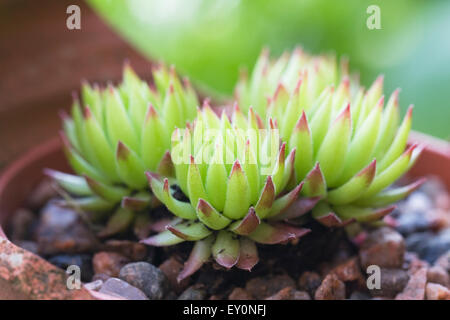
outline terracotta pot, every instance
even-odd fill
[[[30,192],[43,178],[42,169],[47,166],[62,170],[68,170],[68,165],[63,154],[59,138],[55,138],[35,148],[11,164],[0,178],[0,299],[115,299],[112,297],[88,290],[83,287],[78,290],[69,290],[66,285],[67,276],[65,272],[49,263],[40,257],[15,245],[8,240],[3,230],[10,217],[24,202]],[[36,277],[36,274],[46,275],[41,277]]]
[[[43,178],[42,169],[46,167],[61,170],[68,170],[68,166],[61,149],[61,144],[58,137],[35,148],[10,165],[0,178],[0,298],[31,299],[76,299],[113,298],[83,289],[78,290],[68,290],[66,286],[66,273],[34,254],[16,246],[7,239],[3,230],[14,212],[22,205],[33,188]],[[421,134],[413,132],[411,136],[411,142],[423,143],[426,147],[418,162],[410,172],[408,176],[415,177],[434,175],[439,176],[450,191],[450,144],[446,142]],[[48,275],[45,277],[35,277],[36,273]]]

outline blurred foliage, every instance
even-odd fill
[[[215,96],[231,94],[240,67],[251,68],[262,47],[268,46],[274,56],[299,44],[312,53],[330,51],[350,57],[351,69],[360,71],[362,84],[369,86],[379,72],[385,74],[386,91],[389,95],[397,86],[403,89],[399,100],[404,111],[410,102],[415,104],[414,128],[444,138],[450,138],[450,38],[448,34],[450,27],[450,1],[387,0],[349,0],[345,1],[321,0],[103,0],[87,0],[102,17],[139,50],[151,58],[173,64],[192,79],[198,87]],[[369,30],[366,26],[368,5],[377,4],[381,10],[381,30]]]

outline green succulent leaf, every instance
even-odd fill
[[[171,232],[167,230],[166,230],[148,238],[140,241],[142,243],[152,246],[161,247],[174,245],[185,241],[185,240],[177,236]]]
[[[169,182],[167,178],[162,182],[158,175],[150,172],[146,172],[146,175],[153,193],[172,213],[181,218],[189,220],[194,220],[198,218],[194,209],[190,203],[184,202],[178,200],[173,197],[170,191]]]
[[[98,235],[101,237],[107,237],[115,234],[124,232],[131,226],[133,222],[135,217],[135,213],[133,211],[119,207],[113,214],[109,219],[106,226]]]
[[[326,135],[317,155],[317,159],[320,163],[321,169],[329,187],[336,186],[336,182],[342,171],[346,158],[350,142],[351,132],[351,120],[350,105],[348,105],[339,115],[331,126],[327,134]]]
[[[185,264],[183,269],[177,277],[177,281],[179,282],[187,278],[201,268],[203,264],[207,262],[211,255],[211,250],[214,239],[213,235],[202,240],[196,241],[189,257]]]
[[[79,196],[85,196],[92,195],[92,192],[84,177],[78,176],[57,171],[49,169],[44,169],[44,173],[55,181],[64,189],[71,194]]]
[[[296,148],[297,152],[297,157],[295,157],[295,165],[296,177],[298,182],[303,180],[314,165],[313,160],[313,142],[311,134],[305,112],[303,111],[302,115],[294,128],[293,133],[290,139],[289,143],[290,149]]]
[[[382,191],[370,198],[364,200],[360,200],[356,202],[358,205],[372,207],[382,207],[396,202],[406,197],[414,191],[418,189],[426,180],[425,178],[422,178],[413,183],[402,187],[389,189]]]
[[[267,244],[276,244],[284,242],[298,238],[303,236],[310,232],[310,230],[305,228],[297,228],[290,226],[286,224],[280,224],[282,223],[272,225],[264,222],[262,222],[248,237],[252,240],[258,243]]]
[[[88,176],[84,176],[85,179],[89,187],[93,193],[102,198],[108,201],[117,202],[121,201],[121,199],[129,194],[131,190],[121,187],[108,185],[93,179]]]
[[[378,167],[381,172],[387,168],[401,155],[404,150],[406,145],[409,132],[410,132],[412,120],[412,111],[414,107],[410,106],[404,119],[401,125],[398,130],[396,135],[393,141],[388,150],[381,160]]]
[[[308,173],[306,177],[303,181],[304,182],[302,190],[302,194],[311,197],[318,197],[316,196],[322,197],[327,194],[327,189],[326,182],[320,167],[320,163],[316,163],[313,169]]]
[[[274,201],[276,193],[275,192],[275,187],[272,181],[272,177],[268,176],[264,187],[262,191],[259,199],[255,207],[255,210],[258,216],[262,219],[266,217],[270,212]]]
[[[245,216],[248,210],[250,203],[250,195],[248,181],[244,172],[238,160],[234,164],[228,180],[228,184],[227,188],[225,204],[223,214],[227,217],[231,219],[239,219]]]
[[[142,161],[147,171],[157,167],[166,151],[169,149],[169,145],[164,143],[169,141],[168,137],[168,133],[160,117],[154,107],[151,104],[148,108],[142,130],[141,142],[141,148],[140,152],[142,156]]]
[[[246,216],[242,219],[234,222],[229,228],[231,231],[237,234],[242,235],[247,235],[253,232],[261,222],[253,207],[250,207],[250,208]]]
[[[228,269],[234,266],[238,261],[240,253],[240,243],[236,235],[228,231],[220,230],[217,235],[213,245],[212,246],[212,254],[216,262],[220,265]]]
[[[214,207],[205,200],[200,198],[198,201],[197,210],[197,215],[198,219],[204,223],[208,227],[214,230],[219,230],[223,229],[228,226],[231,222],[231,220],[217,211]]]
[[[203,239],[210,235],[211,231],[206,228],[202,223],[188,222],[184,223],[180,223],[175,225],[169,225],[166,227],[168,231],[172,232],[173,234],[182,239],[188,241],[195,241]]]
[[[135,152],[129,148],[123,143],[120,140],[117,145],[116,158],[116,165],[117,171],[122,180],[128,185],[134,188],[139,189],[144,188],[147,184],[144,173],[145,173],[145,169],[144,165],[141,160]]]
[[[375,176],[376,170],[376,160],[373,160],[370,164],[347,182],[339,187],[335,189],[328,192],[327,199],[330,203],[334,205],[338,205],[347,204],[352,202],[359,198],[359,196],[367,190],[371,184]]]
[[[99,197],[95,196],[87,196],[89,197],[76,198],[68,199],[59,201],[58,204],[61,206],[69,207],[81,210],[87,212],[108,212],[114,208],[114,204]]]
[[[371,222],[379,220],[391,212],[397,207],[391,206],[386,208],[380,209],[375,209],[364,207],[364,208],[353,206],[334,206],[335,211],[341,218],[346,219],[355,219],[359,222]]]
[[[413,145],[404,152],[401,157],[397,158],[390,166],[376,176],[372,183],[366,191],[361,195],[361,199],[367,199],[371,197],[382,190],[390,185],[397,179],[405,173],[409,168],[410,163],[412,159],[414,149],[416,149],[417,145]]]
[[[254,242],[247,238],[243,237],[239,239],[240,245],[240,251],[239,258],[235,266],[243,270],[251,271],[253,267],[257,264],[259,260],[257,248]]]

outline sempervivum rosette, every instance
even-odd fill
[[[275,60],[271,60],[267,49],[263,50],[254,67],[249,78],[246,73],[242,73],[235,90],[235,97],[239,102],[240,107],[246,112],[251,106],[264,121],[269,117],[276,117],[280,122],[283,118],[283,110],[280,105],[287,103],[290,93],[294,91],[301,75],[304,88],[308,87],[308,94],[301,97],[306,105],[312,105],[323,91],[326,88],[331,85],[337,85],[342,77],[348,77],[348,63],[346,59],[342,58],[339,65],[337,64],[336,57],[332,55],[313,56],[306,53],[301,48],[297,48],[290,54],[286,52],[282,56]],[[357,78],[353,77],[352,85],[357,86]]]
[[[308,229],[294,227],[288,224],[275,221],[292,203],[297,197],[302,185],[298,184],[289,192],[284,191],[286,186],[293,176],[295,149],[286,156],[285,143],[281,147],[277,129],[270,119],[269,130],[260,131],[261,122],[251,109],[248,118],[237,115],[242,121],[239,126],[231,125],[225,113],[219,118],[209,107],[205,106],[190,129],[176,130],[172,139],[171,155],[174,166],[175,178],[173,182],[181,188],[188,201],[181,201],[174,196],[169,179],[150,172],[147,174],[153,194],[178,218],[162,232],[143,241],[147,244],[157,246],[173,245],[185,241],[195,241],[193,249],[184,269],[179,276],[180,280],[192,274],[212,256],[216,262],[226,268],[237,267],[249,271],[258,261],[256,243],[267,244],[281,243],[307,234]],[[234,123],[240,122],[236,118]]]
[[[398,90],[394,91],[385,106],[383,92],[383,77],[379,77],[368,90],[358,86],[355,81],[351,81],[344,68],[340,73],[338,80],[336,63],[321,57],[304,59],[302,52],[292,54],[290,60],[283,58],[271,63],[264,53],[257,63],[253,73],[247,81],[243,80],[237,85],[236,96],[241,104],[254,103],[253,107],[260,112],[261,117],[271,117],[278,122],[281,139],[287,143],[288,150],[296,149],[295,170],[296,182],[304,181],[302,195],[310,200],[310,209],[316,201],[313,211],[313,216],[324,224],[331,226],[342,225],[351,221],[370,222],[379,220],[395,208],[389,205],[406,196],[421,184],[422,180],[401,188],[388,188],[392,184],[410,168],[422,150],[415,145],[406,148],[408,135],[411,127],[412,107],[409,108],[405,117],[400,124],[398,100]],[[298,215],[306,211],[298,210],[292,215]]]
[[[105,232],[113,233],[131,223],[135,212],[150,206],[152,201],[145,175],[146,170],[158,171],[163,174],[167,171],[171,133],[177,127],[183,128],[187,122],[195,119],[198,102],[196,95],[187,81],[183,86],[173,69],[169,70],[161,66],[153,71],[155,87],[151,87],[139,78],[129,66],[125,64],[122,82],[116,87],[109,85],[103,89],[96,85],[83,84],[81,92],[81,101],[75,98],[71,111],[71,116],[64,114],[63,119],[64,132],[62,133],[65,153],[76,175],[49,170],[45,171],[59,184],[66,197],[62,204],[72,206],[88,212],[108,212],[115,211]]]

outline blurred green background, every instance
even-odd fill
[[[450,0],[436,0],[349,0],[343,1],[325,0],[88,0],[92,7],[115,29],[140,51],[152,59],[157,59],[176,66],[179,71],[189,76],[197,86],[212,96],[219,97],[231,94],[238,75],[239,67],[251,68],[262,47],[268,46],[274,56],[299,44],[311,53],[332,52],[349,56],[351,69],[360,72],[362,83],[367,87],[379,73],[385,74],[385,91],[388,95],[397,87],[402,88],[400,103],[404,111],[411,102],[415,105],[413,128],[446,139],[450,139]],[[369,30],[365,24],[370,15],[366,11],[369,5],[378,5],[381,13],[381,30]]]

